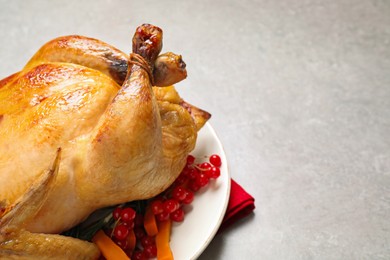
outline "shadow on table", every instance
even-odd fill
[[[198,260],[208,260],[212,259],[214,260],[223,259],[223,253],[225,245],[225,239],[230,236],[234,234],[235,230],[239,229],[244,226],[249,225],[253,222],[255,217],[255,213],[251,213],[251,214],[228,227],[220,232],[218,232],[207,248],[205,250],[199,257]],[[226,260],[226,255],[225,258]]]

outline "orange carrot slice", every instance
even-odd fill
[[[98,247],[103,255],[107,260],[130,260],[130,259],[121,248],[112,241],[111,238],[106,235],[103,230],[99,230],[94,236],[92,240]]]
[[[127,238],[128,248],[128,249],[131,253],[135,248],[136,244],[136,237],[133,229],[132,228],[129,232],[129,234]]]
[[[160,222],[159,223],[158,227],[159,231],[157,234],[155,239],[156,243],[157,251],[157,259],[160,260],[174,260],[173,255],[170,247],[169,240],[170,242],[171,224],[171,220],[168,220]]]
[[[158,229],[155,216],[153,213],[152,209],[149,204],[149,206],[146,209],[146,210],[144,218],[144,226],[145,230],[149,237],[150,236],[154,236],[158,233]]]

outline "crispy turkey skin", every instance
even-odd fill
[[[159,55],[162,47],[162,30],[156,26],[145,24],[137,28],[133,38],[133,53],[129,56],[109,45],[94,39],[78,36],[60,37],[46,44],[36,53],[23,70],[0,81],[0,209],[0,257],[5,242],[13,239],[9,230],[18,230],[23,242],[32,233],[59,233],[72,227],[80,222],[96,209],[133,200],[150,198],[167,188],[179,174],[190,151],[194,148],[198,131],[211,115],[183,101],[174,88],[164,86],[178,82],[186,77],[185,65],[180,56],[172,53]],[[34,202],[40,205],[34,210],[22,210],[23,221],[8,221],[19,204],[25,207],[34,199],[32,194],[41,194]],[[52,176],[45,173],[56,156],[58,165]],[[31,191],[43,189],[43,194]],[[57,151],[61,148],[61,160]],[[45,184],[44,179],[52,180]]]

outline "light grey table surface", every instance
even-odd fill
[[[177,86],[182,96],[190,102],[211,112],[213,116],[211,123],[217,132],[226,150],[232,177],[256,198],[256,210],[252,215],[215,237],[200,259],[390,259],[390,2],[385,0],[356,0],[324,1],[314,0],[172,1],[117,1],[113,0],[83,1],[10,1],[0,0],[0,78],[4,77],[19,70],[42,44],[59,35],[79,34],[97,38],[107,42],[126,52],[130,51],[131,37],[137,25],[147,22],[160,26],[164,31],[164,50],[182,54],[188,66],[188,79]]]

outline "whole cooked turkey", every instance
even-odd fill
[[[198,131],[211,115],[183,101],[172,85],[186,77],[185,65],[180,56],[172,53],[160,54],[162,46],[162,30],[147,23],[137,28],[133,38],[133,51],[129,56],[101,41],[81,36],[68,36],[55,39],[43,46],[27,64],[23,70],[0,81],[0,258],[23,259],[46,258],[93,259],[99,256],[99,250],[91,243],[72,238],[55,235],[78,224],[96,209],[129,201],[150,198],[167,188],[179,174],[185,164],[187,155],[194,148]]]

